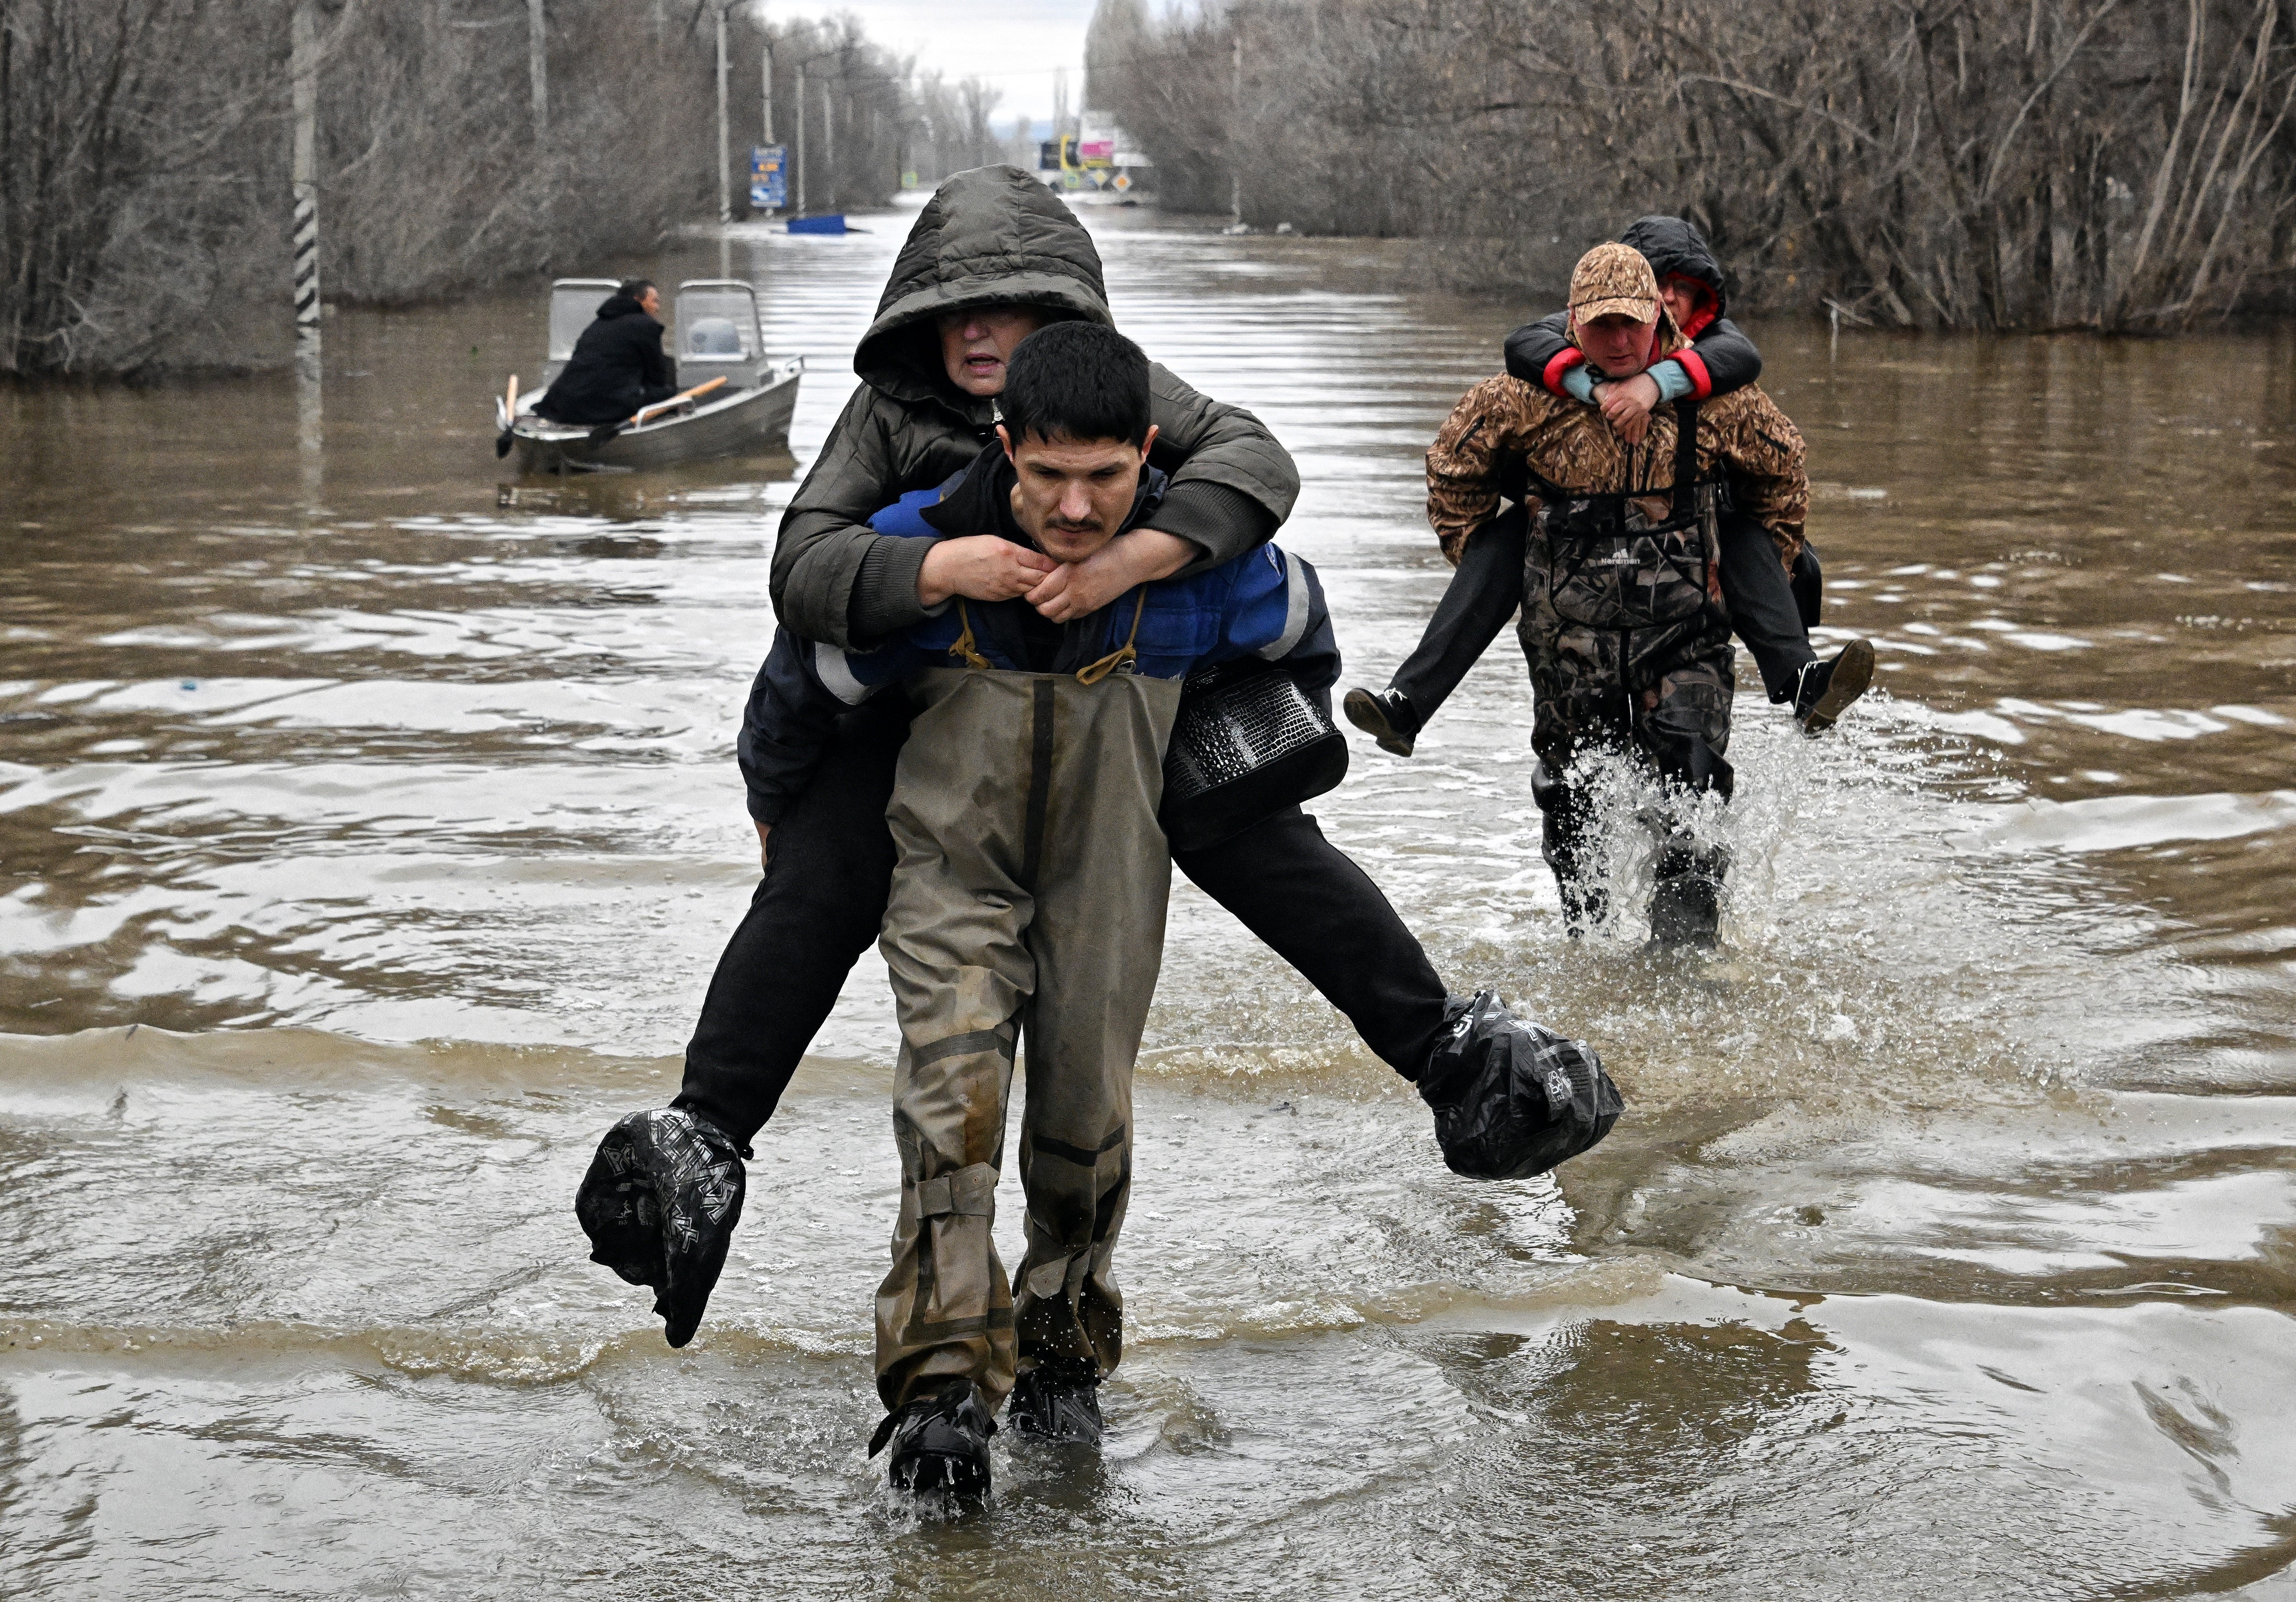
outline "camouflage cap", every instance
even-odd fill
[[[1652,266],[1640,251],[1624,243],[1608,242],[1597,245],[1584,255],[1575,267],[1570,289],[1569,306],[1572,319],[1581,324],[1609,315],[1623,315],[1643,323],[1652,322],[1659,314],[1660,304],[1658,285]]]

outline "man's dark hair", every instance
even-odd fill
[[[616,293],[634,300],[641,300],[647,291],[656,287],[652,280],[640,277],[622,280],[618,285]]]
[[[1109,326],[1073,320],[1054,324],[1028,335],[1012,352],[999,403],[1004,422],[1015,442],[1030,434],[1044,441],[1121,440],[1136,447],[1145,441],[1150,425],[1150,378],[1148,359],[1135,343]]]

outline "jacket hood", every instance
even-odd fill
[[[595,315],[601,319],[613,319],[633,315],[645,316],[644,308],[636,300],[618,292],[601,303]]]
[[[1661,283],[1669,274],[1680,274],[1705,286],[1712,297],[1711,306],[1700,308],[1709,314],[1704,319],[1692,318],[1700,326],[1726,314],[1726,298],[1722,268],[1698,227],[1682,218],[1652,215],[1639,218],[1620,235],[1620,242],[1633,246],[1646,257]]]
[[[947,179],[922,209],[898,255],[871,326],[857,348],[854,368],[865,383],[893,398],[913,404],[938,400],[977,424],[993,414],[993,401],[965,395],[947,382],[931,323],[940,313],[989,304],[1024,304],[1045,308],[1055,320],[1081,319],[1111,325],[1100,257],[1080,221],[1045,185],[1015,167],[1002,165],[971,169]]]

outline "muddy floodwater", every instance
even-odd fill
[[[976,1518],[922,1518],[881,1490],[867,1321],[898,1196],[888,1099],[896,1036],[882,965],[866,958],[756,1154],[745,1219],[701,1337],[673,1353],[638,1291],[588,1262],[570,1197],[605,1125],[669,1096],[709,971],[757,877],[731,743],[771,626],[767,567],[776,517],[854,382],[849,361],[907,220],[838,240],[735,233],[730,263],[765,288],[769,347],[809,358],[790,459],[503,491],[488,396],[539,364],[540,297],[328,319],[324,440],[304,451],[290,382],[0,395],[0,1594],[12,1598],[2296,1598],[2296,339],[2284,331],[2150,342],[1914,337],[1757,325],[1770,390],[1806,431],[1832,640],[1874,638],[1880,690],[1824,741],[1800,739],[1742,664],[1726,957],[1710,965],[1645,957],[1638,927],[1571,944],[1537,848],[1522,666],[1505,638],[1404,762],[1356,737],[1349,779],[1313,810],[1390,894],[1456,990],[1485,985],[1597,1046],[1630,1104],[1611,1140],[1554,1179],[1480,1186],[1447,1174],[1418,1100],[1304,983],[1191,886],[1180,885],[1137,1092],[1137,1177],[1120,1256],[1130,1338],[1097,1459],[996,1442],[996,1500]],[[1200,389],[1254,408],[1297,455],[1306,488],[1283,539],[1321,567],[1353,682],[1384,683],[1447,576],[1423,519],[1420,453],[1521,308],[1405,291],[1415,247],[1242,237],[1123,218],[1095,223],[1122,325]],[[663,278],[718,275],[716,244],[638,264]],[[1020,1195],[1008,1175],[997,1228],[1016,1261]]]

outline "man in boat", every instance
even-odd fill
[[[578,425],[626,422],[644,407],[668,398],[676,392],[674,366],[663,348],[664,325],[659,319],[660,292],[649,280],[627,279],[600,305],[595,317],[579,336],[567,365],[534,409],[537,415],[554,422]]]
[[[786,632],[832,654],[870,649],[964,601],[988,604],[1022,599],[1052,630],[1098,613],[1141,585],[1208,571],[1265,545],[1291,508],[1299,483],[1291,457],[1251,414],[1200,395],[1159,365],[1149,366],[1150,465],[1168,476],[1155,512],[1078,563],[1061,563],[994,534],[909,539],[877,531],[869,519],[906,493],[938,487],[967,469],[994,440],[1007,357],[1038,326],[1064,320],[1111,325],[1097,251],[1076,217],[1033,177],[1007,166],[956,174],[921,211],[854,362],[863,380],[784,516],[774,564],[773,593]],[[595,1260],[655,1287],[671,1345],[691,1339],[723,1261],[750,1139],[767,1121],[858,956],[879,937],[897,857],[885,817],[912,712],[906,696],[873,695],[840,715],[801,787],[749,798],[766,874],[713,975],[672,1108],[622,1121],[591,1171],[600,1183],[652,1171],[662,1190],[691,1198],[655,1211],[652,1246],[600,1238]],[[1451,994],[1380,889],[1293,804],[1203,850],[1172,852],[1173,863],[1312,982],[1380,1057],[1428,1094],[1431,1060],[1533,1026]],[[753,767],[759,736],[744,725],[744,768]]]
[[[1427,456],[1428,515],[1447,552],[1456,553],[1499,517],[1503,497],[1519,501],[1527,520],[1520,631],[1535,688],[1533,797],[1544,814],[1544,846],[1574,933],[1608,915],[1590,857],[1595,803],[1577,758],[1599,747],[1626,752],[1652,771],[1667,792],[1651,917],[1652,940],[1666,945],[1715,945],[1726,854],[1693,827],[1692,797],[1731,795],[1734,775],[1726,759],[1734,680],[1730,616],[1722,604],[1720,511],[1726,502],[1761,529],[1787,571],[1800,545],[1808,502],[1803,440],[1793,424],[1755,384],[1700,400],[1685,393],[1647,411],[1634,440],[1603,410],[1505,374],[1479,383],[1456,406]],[[1664,303],[1650,261],[1630,244],[1598,245],[1578,263],[1570,291],[1571,343],[1612,382],[1627,381],[1688,348]]]

